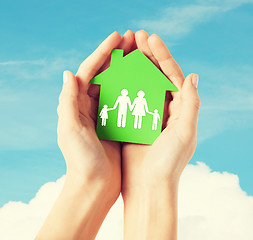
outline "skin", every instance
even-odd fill
[[[197,74],[191,74],[185,79],[183,74],[179,66],[171,55],[168,49],[161,39],[156,35],[149,36],[144,30],[136,32],[135,38],[137,47],[155,64],[160,68],[163,72],[174,84],[180,90],[171,94],[167,93],[166,97],[163,124],[163,130],[161,134],[152,145],[147,145],[124,143],[122,150],[122,194],[124,202],[124,235],[125,239],[177,239],[177,201],[178,185],[181,173],[193,155],[196,147],[198,114],[200,106],[200,101],[197,89],[192,83],[196,80]]]
[[[198,113],[200,105],[196,84],[196,74],[191,74],[185,80],[181,70],[160,38],[153,34],[150,38],[147,33],[143,31],[136,32],[128,31],[122,37],[116,32],[112,33],[80,66],[75,77],[70,71],[64,71],[64,84],[59,100],[58,113],[59,117],[58,126],[58,143],[66,161],[67,169],[65,184],[62,191],[38,234],[36,239],[94,239],[107,213],[118,197],[121,190],[123,195],[125,216],[124,227],[124,239],[176,239],[177,221],[177,189],[181,173],[191,158],[195,150]],[[121,144],[117,142],[98,140],[95,130],[99,91],[99,86],[88,84],[90,79],[107,68],[110,62],[110,53],[113,48],[122,48],[126,54],[137,48],[153,61],[176,86],[180,91],[166,95],[165,108],[163,123],[163,130],[161,134],[152,146],[133,144]]]
[[[119,195],[121,190],[121,147],[119,142],[101,141],[97,138],[95,130],[95,116],[97,113],[97,106],[99,89],[92,85],[88,84],[90,79],[96,74],[108,67],[111,50],[118,47],[123,48],[127,53],[132,45],[131,37],[126,39],[127,33],[121,38],[120,33],[114,32],[81,64],[75,77],[70,71],[64,72],[64,84],[59,99],[58,114],[59,118],[57,131],[58,135],[58,144],[62,152],[66,162],[67,170],[65,183],[62,191],[36,238],[49,240],[52,239],[94,239],[107,213]]]

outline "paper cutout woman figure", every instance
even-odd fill
[[[118,112],[117,127],[123,127],[123,129],[126,125],[127,109],[128,105],[130,110],[131,110],[131,102],[129,97],[128,96],[128,91],[127,89],[123,89],[121,92],[121,96],[118,97],[115,103],[113,108],[109,110],[113,110],[117,108],[118,106]]]
[[[132,115],[134,115],[135,116],[134,125],[135,130],[138,126],[138,129],[141,129],[142,121],[142,117],[145,116],[146,116],[146,112],[148,112],[148,108],[146,99],[144,98],[145,94],[141,89],[137,94],[137,97],[135,98],[131,107],[131,109],[133,109]]]
[[[101,111],[99,115],[102,120],[102,126],[106,126],[106,121],[108,118],[108,111],[112,110],[110,107],[109,109],[107,105],[104,105],[102,110]]]
[[[155,108],[154,113],[150,112],[149,113],[153,115],[152,131],[153,130],[157,130],[157,125],[158,119],[160,122],[160,116],[157,109],[156,110]]]

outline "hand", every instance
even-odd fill
[[[90,92],[91,88],[89,81],[101,68],[105,64],[108,57],[110,56],[111,50],[119,45],[121,41],[120,35],[115,31],[81,64],[75,77],[70,71],[64,71],[64,82],[62,91],[59,98],[58,115],[59,115],[58,128],[58,143],[66,161],[67,169],[66,178],[74,179],[81,182],[99,181],[108,187],[110,197],[115,201],[120,191],[121,181],[121,161],[120,156],[121,148],[118,142],[100,141],[97,137],[95,130],[96,116],[95,116],[97,109],[98,99],[94,92]]]
[[[177,227],[177,194],[179,178],[183,170],[192,157],[196,147],[197,125],[200,105],[200,101],[197,89],[198,78],[198,74],[191,74],[185,79],[183,74],[180,68],[161,39],[156,35],[149,36],[145,31],[140,31],[135,34],[136,45],[173,83],[180,91],[166,94],[163,122],[163,128],[161,134],[152,145],[142,145],[138,144],[124,143],[122,149],[122,194],[125,206],[124,208],[125,216],[124,224],[125,226],[125,239],[176,239]]]
[[[98,86],[89,85],[90,79],[97,73],[104,70],[109,64],[111,50],[116,47],[123,48],[126,52],[130,51],[134,37],[134,33],[128,30],[122,38],[116,31],[108,37],[98,48],[98,49],[83,62],[75,76],[69,71],[64,71],[64,82],[62,91],[59,99],[58,116],[59,114],[58,129],[58,142],[64,156],[67,167],[66,179],[62,190],[42,227],[35,239],[94,239],[98,230],[110,208],[117,198],[120,192],[121,186],[121,147],[118,142],[106,141],[100,141],[97,137],[95,130],[96,115],[99,90]]]
[[[143,31],[138,31],[135,37],[137,46],[152,62],[158,66],[180,91],[176,92],[166,93],[165,107],[163,121],[163,130],[161,134],[152,145],[147,145],[124,143],[122,151],[123,157],[122,161],[123,177],[122,189],[124,198],[124,193],[128,192],[132,189],[144,187],[150,184],[156,184],[172,182],[177,183],[182,172],[194,153],[196,147],[197,125],[200,103],[197,88],[192,84],[197,75],[192,73],[185,79],[180,68],[161,39],[156,34],[149,37],[147,33]]]
[[[80,66],[75,77],[70,71],[64,72],[64,82],[62,91],[59,99],[58,116],[59,114],[58,129],[58,143],[66,161],[67,169],[65,184],[63,189],[42,228],[37,239],[93,239],[95,236],[104,218],[111,207],[116,200],[121,190],[121,146],[119,142],[98,140],[95,129],[97,114],[99,91],[99,87],[88,83],[96,74],[104,70],[108,67],[110,59],[111,50],[114,48],[122,48],[126,53],[130,51],[134,38],[134,33],[128,30],[122,38],[116,31],[108,37]],[[57,222],[57,227],[53,228],[51,226]]]
[[[98,72],[104,71],[109,65],[110,56],[112,48],[122,48],[126,52],[130,51],[134,37],[134,33],[129,31],[121,38],[117,31],[112,34],[81,64],[75,77],[71,72],[65,72],[64,77],[65,81],[63,87],[59,100],[58,115],[59,115],[58,130],[58,142],[66,161],[67,169],[67,175],[82,180],[87,181],[87,179],[100,179],[107,183],[110,189],[112,195],[115,199],[120,192],[121,184],[121,147],[119,142],[98,140],[95,130],[99,93],[99,87],[88,83]]]

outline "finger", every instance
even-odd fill
[[[130,50],[128,51],[131,52],[137,49],[136,39],[134,39],[134,41]]]
[[[116,48],[123,49],[124,51],[124,55],[128,54],[132,49],[133,46],[135,42],[135,33],[133,31],[129,30],[127,31],[126,31],[122,38],[120,43],[118,47]]]
[[[149,37],[148,42],[152,53],[157,60],[161,68],[164,73],[172,82],[179,90],[181,90],[183,82],[184,82],[184,76],[182,70],[172,56],[169,50],[162,40],[157,35],[153,34],[153,35]]]
[[[158,61],[155,58],[152,52],[149,47],[148,40],[149,37],[148,33],[143,30],[139,30],[141,31],[136,32],[135,36],[137,47],[140,51],[144,54],[158,67],[159,67]]]
[[[134,43],[135,39],[134,32],[130,30],[128,30],[123,36],[119,44],[116,48],[119,49],[123,49],[124,51],[124,55],[128,54],[131,48]],[[100,73],[102,72],[110,66],[110,64],[111,56],[108,56],[105,62],[101,68],[99,69],[98,73]]]
[[[135,42],[135,34],[133,31],[129,30],[123,35],[123,36],[120,43],[117,47],[119,49],[123,49],[124,51],[124,55],[128,54],[132,49],[133,46]],[[88,95],[91,97],[95,99],[98,99],[100,90],[99,86],[95,85],[90,85],[88,91]],[[110,63],[110,57],[109,57],[99,71],[99,73],[102,72],[109,67]]]
[[[172,93],[167,91],[165,97],[164,107],[163,116],[162,126],[162,130],[167,126],[167,122],[169,118],[169,104],[172,100],[173,99],[171,94]]]
[[[115,32],[111,34],[108,38],[104,40],[94,52],[86,59],[83,62],[80,66],[77,72],[76,76],[81,84],[82,90],[87,90],[88,88],[89,82],[90,80],[96,73],[99,70],[106,60],[108,56],[110,56],[112,49],[114,49],[119,43],[121,39],[121,37],[119,33],[115,31]]]
[[[78,98],[78,84],[76,79],[73,73],[69,71],[65,71],[63,75],[63,87],[61,93],[59,97],[59,105],[57,110],[59,118],[59,122],[60,120],[66,126],[65,124],[69,125],[73,125],[74,124],[79,123],[79,119]]]
[[[182,105],[180,117],[180,125],[183,132],[182,134],[186,135],[186,137],[190,137],[197,132],[197,127],[199,112],[200,107],[201,103],[199,96],[197,87],[198,83],[198,75],[196,74],[190,74],[186,78],[182,87],[181,95]]]

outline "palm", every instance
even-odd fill
[[[87,171],[104,176],[112,183],[111,187],[119,191],[121,180],[121,148],[120,143],[116,142],[100,140],[97,137],[95,129],[97,117],[99,90],[99,86],[89,84],[89,81],[98,73],[102,71],[108,66],[109,58],[112,49],[121,44],[122,40],[120,36],[117,32],[114,32],[87,58],[83,62],[80,66],[76,75],[76,77],[78,84],[78,98],[77,111],[79,115],[79,125],[77,133],[74,139],[75,143],[71,144],[80,155],[75,157],[75,164],[73,164],[77,170],[82,171],[84,175]]]
[[[86,171],[87,168],[92,169],[93,172],[100,173],[104,176],[108,173],[113,173],[109,176],[115,179],[109,179],[120,184],[120,172],[121,166],[120,156],[121,148],[119,143],[110,141],[98,140],[95,129],[96,123],[96,116],[98,104],[98,86],[90,85],[88,91],[83,91],[82,87],[79,90],[78,101],[79,115],[81,126],[78,136],[78,145],[80,146],[79,151],[81,151],[81,155],[83,156],[83,160],[78,162],[79,166],[77,166],[80,171],[80,167]],[[91,156],[91,158],[86,158],[88,152]],[[80,166],[80,162],[84,164]]]
[[[196,137],[191,138],[192,143],[189,143],[186,133],[188,132],[184,125],[183,112],[182,89],[184,78],[183,74],[180,68],[172,57],[169,51],[160,38],[156,36],[149,38],[147,33],[143,31],[136,32],[136,45],[157,67],[161,69],[168,78],[173,80],[173,82],[180,91],[171,93],[167,92],[165,102],[162,132],[161,134],[152,145],[145,145],[124,143],[122,151],[123,179],[122,191],[136,187],[138,184],[143,185],[150,179],[166,178],[173,175],[180,176],[181,172],[187,163],[184,159],[190,159],[192,153],[195,146],[195,141]],[[151,175],[155,176],[152,178]]]
[[[157,176],[163,176],[167,175],[172,174],[174,168],[176,163],[177,157],[175,157],[179,155],[180,151],[177,146],[180,141],[179,131],[180,119],[179,120],[180,112],[180,101],[175,99],[171,101],[170,94],[167,93],[166,97],[165,106],[164,116],[163,121],[163,131],[161,134],[152,145],[144,145],[138,144],[124,143],[122,150],[123,160],[123,169],[124,177],[123,188],[131,186],[136,186],[137,183],[141,184],[141,175],[150,177],[152,173]],[[174,157],[168,159],[168,156],[176,156]],[[177,148],[178,153],[175,152]]]
[[[97,119],[98,104],[99,94],[99,86],[95,85],[89,85],[88,83],[93,76],[103,71],[109,67],[110,59],[110,54],[112,49],[117,47],[123,49],[125,53],[129,52],[132,47],[134,40],[134,33],[131,31],[127,31],[121,39],[120,35],[116,32],[115,32],[108,37],[95,51],[92,55],[91,55],[81,64],[77,73],[77,77],[79,80],[79,105],[80,119],[83,127],[87,127],[90,131],[92,136],[92,141],[94,141],[95,145],[93,149],[95,155],[98,150],[102,148],[111,162],[114,167],[118,171],[120,171],[121,157],[121,144],[118,142],[99,140],[98,139],[95,132],[95,128]]]

